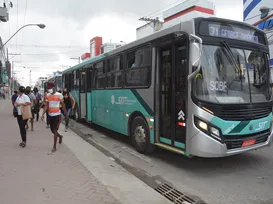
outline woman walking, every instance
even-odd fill
[[[24,94],[25,92],[25,87],[21,86],[20,85],[18,92],[18,96],[14,104],[17,109],[17,113],[18,113],[17,119],[20,131],[22,142],[20,144],[21,147],[25,147],[26,146],[27,138],[25,126],[26,126],[28,120],[23,120],[22,113],[22,108],[23,106],[27,106],[31,105],[31,102],[28,96]]]
[[[72,95],[70,95],[67,89],[68,88],[64,88],[63,93],[64,101],[67,112],[66,115],[64,114],[63,110],[61,110],[63,115],[64,115],[65,119],[65,132],[69,131],[68,130],[69,124],[69,118],[72,111],[74,110],[75,106],[75,101]]]

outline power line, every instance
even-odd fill
[[[27,9],[27,4],[28,6],[27,2],[28,4],[28,0],[25,0],[25,8],[24,21],[23,25],[25,25],[26,19]],[[22,30],[21,40],[23,43],[24,31],[24,30]],[[22,51],[22,47],[21,46],[20,53]]]
[[[28,47],[43,48],[64,48],[68,49],[75,48],[87,48],[84,46],[71,46],[55,45],[31,45],[17,44],[19,45],[13,44],[9,44],[9,46],[13,46]]]
[[[19,11],[18,12],[19,7],[18,0],[17,1],[17,15],[16,26],[16,30],[18,30],[18,15],[19,17],[18,13]],[[16,35],[16,46],[18,43],[18,37],[17,39],[18,35]]]
[[[190,0],[183,0],[185,1],[181,0],[179,0],[174,2],[170,4],[169,4],[158,10],[154,12],[147,15],[144,15],[152,18],[153,18],[157,16],[157,14],[160,14],[166,10],[172,7],[173,7],[173,5],[180,3],[184,3]]]
[[[67,53],[72,52],[81,51],[86,49],[87,48],[83,48],[81,49],[73,50],[61,52],[53,53],[21,53],[21,55],[35,55],[39,56],[48,55],[55,55]]]

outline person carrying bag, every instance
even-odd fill
[[[25,87],[21,86],[20,85],[18,92],[18,96],[14,104],[14,105],[17,109],[17,121],[19,126],[22,142],[18,145],[24,148],[26,145],[27,140],[27,136],[25,127],[27,123],[28,119],[30,119],[32,118],[31,107],[31,102],[28,96],[24,94],[25,92]]]

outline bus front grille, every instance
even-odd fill
[[[271,102],[260,104],[218,104],[206,103],[204,102],[199,105],[210,110],[214,113],[214,115],[224,120],[231,121],[245,121],[254,120],[266,117],[272,112],[272,106],[273,104]]]
[[[256,144],[258,144],[263,143],[267,141],[270,134],[270,130],[268,128],[268,130],[261,132],[257,134],[246,135],[236,136],[223,136],[223,139],[226,145],[227,145],[227,149],[234,149],[241,148],[244,141],[247,140],[256,139],[255,145]]]
[[[224,120],[240,121],[253,120],[262,118],[266,117],[271,113],[272,109],[272,107],[270,106],[263,106],[265,107],[242,108],[224,107],[217,113],[215,114],[219,117]]]

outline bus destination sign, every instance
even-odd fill
[[[263,33],[256,30],[248,27],[248,26],[233,24],[229,23],[204,21],[202,21],[199,27],[199,32],[201,35],[208,36],[223,38],[233,39],[238,40],[256,43],[259,44],[266,44],[265,36]]]
[[[248,30],[242,29],[235,29],[227,27],[222,28],[213,24],[211,25],[210,23],[209,28],[209,35],[211,36],[218,37],[235,39],[239,40],[248,41],[256,43],[259,43],[259,39],[257,35],[254,34]]]

